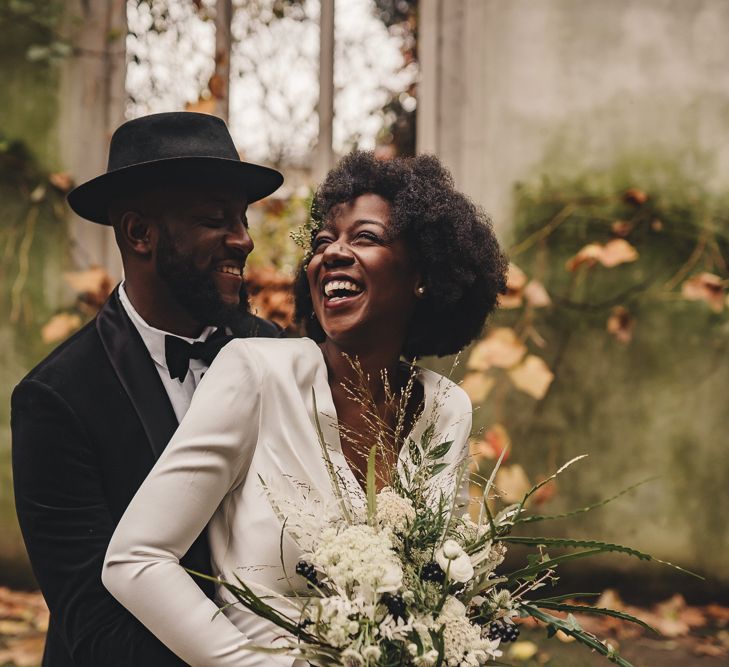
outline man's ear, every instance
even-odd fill
[[[129,249],[132,252],[139,255],[151,255],[156,247],[158,232],[156,225],[147,217],[136,211],[130,210],[122,213],[119,223],[119,233],[124,243]]]

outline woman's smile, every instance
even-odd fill
[[[344,340],[354,337],[363,339],[384,335],[404,336],[415,302],[415,286],[418,276],[408,248],[403,239],[391,238],[389,234],[391,208],[389,202],[378,195],[367,193],[340,205],[315,238],[313,244],[314,253],[307,269],[307,275],[314,311],[319,323],[330,338]]]

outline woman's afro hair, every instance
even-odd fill
[[[354,151],[343,158],[327,176],[314,195],[311,211],[313,222],[319,225],[337,213],[336,207],[367,193],[377,194],[389,202],[391,207],[390,234],[404,239],[412,251],[425,285],[425,298],[419,299],[402,353],[408,359],[432,355],[441,356],[458,352],[480,334],[487,318],[497,305],[498,295],[506,290],[507,261],[498,243],[490,219],[464,195],[455,190],[451,175],[435,156],[425,155],[410,158],[378,159],[370,152]],[[306,266],[302,263],[295,282],[296,319],[305,323],[307,335],[321,343],[325,335],[314,316],[306,275]]]

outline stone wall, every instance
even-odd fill
[[[492,214],[499,226],[507,225],[513,210],[512,185],[540,174],[576,174],[585,169],[610,168],[616,161],[629,156],[666,155],[705,180],[710,189],[725,190],[729,187],[729,41],[723,38],[729,28],[729,2],[718,0],[421,0],[420,49],[422,80],[419,88],[418,151],[436,153],[450,166],[459,185]]]
[[[422,66],[418,113],[418,149],[437,153],[452,170],[457,184],[493,215],[499,234],[507,245],[534,228],[536,203],[514,193],[517,184],[564,184],[585,194],[615,193],[615,187],[640,186],[655,196],[676,196],[689,211],[714,200],[713,234],[725,238],[727,214],[715,212],[729,191],[729,43],[729,2],[712,0],[421,0],[420,51]],[[561,526],[570,534],[623,541],[706,574],[729,586],[729,568],[724,557],[729,541],[722,518],[729,509],[729,461],[725,452],[729,420],[724,388],[729,378],[726,353],[729,333],[726,310],[714,314],[703,304],[688,304],[674,301],[642,307],[632,343],[621,347],[605,333],[606,314],[588,309],[574,316],[548,316],[539,331],[548,342],[542,356],[561,365],[557,378],[541,404],[529,398],[506,400],[505,411],[514,431],[514,457],[535,477],[577,453],[588,452],[592,459],[562,481],[552,509],[561,510],[592,502],[642,478],[656,475],[660,478],[597,514]],[[564,273],[564,261],[586,242],[610,238],[609,220],[601,237],[585,233],[584,225],[566,225],[558,246],[549,258],[548,274]],[[662,276],[682,258],[645,250],[646,261]],[[726,266],[708,256],[691,268],[726,275]],[[491,397],[476,416],[481,427],[496,418]],[[604,273],[608,292],[613,278],[616,288],[626,273]],[[517,263],[530,273],[535,257],[518,257]],[[691,245],[681,249],[683,260],[690,255]],[[696,237],[688,222],[687,213],[685,234]],[[558,348],[566,334],[570,345]]]

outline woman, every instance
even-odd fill
[[[292,574],[299,555],[296,543],[285,535],[261,482],[296,501],[302,490],[326,501],[332,494],[316,434],[317,416],[334,462],[355,503],[365,503],[361,486],[367,462],[357,442],[369,435],[361,405],[348,391],[357,376],[350,359],[357,357],[363,377],[378,379],[383,372],[397,393],[408,383],[408,371],[399,358],[456,353],[477,336],[505,286],[506,263],[487,220],[466,197],[455,191],[449,175],[433,156],[381,162],[368,153],[356,152],[343,159],[317,191],[312,208],[311,252],[300,271],[296,289],[297,313],[311,338],[284,341],[261,339],[236,340],[227,345],[206,374],[179,429],[121,519],[108,550],[102,579],[111,592],[181,658],[192,665],[249,666],[293,663],[291,658],[277,658],[241,650],[243,644],[271,645],[279,631],[245,609],[226,607],[224,613],[202,594],[178,561],[207,523],[215,573],[283,592],[287,590],[280,555]],[[418,369],[404,428],[417,440],[437,402],[436,431],[454,443],[446,461],[453,469],[467,454],[471,404],[463,391],[437,374]],[[378,380],[368,386],[380,418],[393,428],[392,404]],[[379,463],[381,469],[403,458],[390,441]],[[222,608],[231,601],[220,589],[218,603]]]

